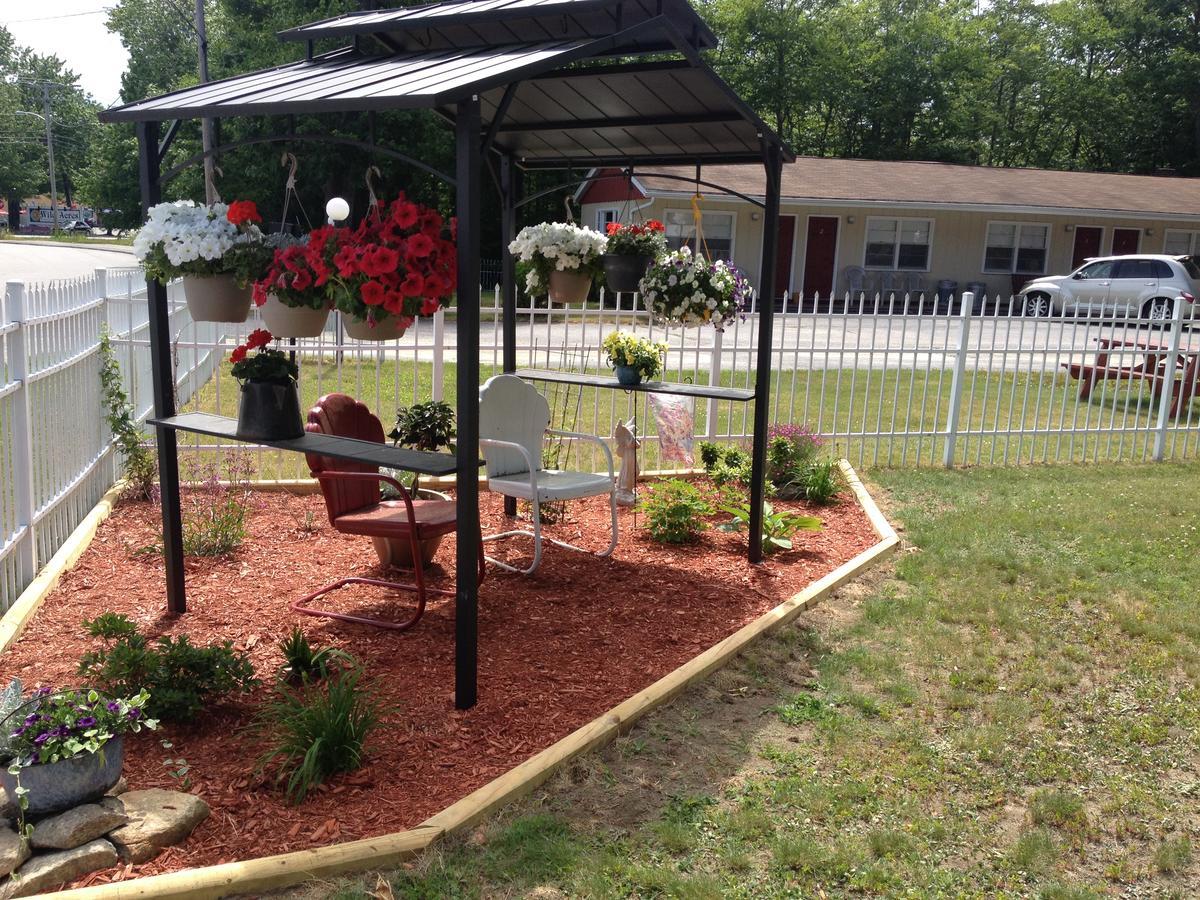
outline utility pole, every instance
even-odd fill
[[[201,122],[202,136],[202,148],[205,155],[203,164],[206,204],[216,203],[217,195],[214,178],[215,161],[211,153],[214,145],[213,134],[213,122],[211,118],[203,118]],[[199,79],[201,84],[209,82],[208,67],[208,50],[205,20],[205,0],[195,0],[194,27],[198,37]]]
[[[59,226],[57,214],[57,192],[52,125],[52,115],[50,101],[50,83],[42,81],[44,117],[48,155],[51,203],[51,233],[58,230]]]

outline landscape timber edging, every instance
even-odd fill
[[[371,838],[255,859],[180,871],[54,893],[55,900],[128,900],[132,898],[193,898],[201,900],[280,889],[312,879],[353,872],[387,868],[430,848],[440,838],[466,829],[501,807],[531,792],[576,756],[599,747],[628,731],[637,720],[732,660],[755,641],[786,624],[898,548],[900,540],[847,460],[840,460],[839,467],[879,539],[874,545],[657,681],[462,799],[409,830]]]

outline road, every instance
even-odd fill
[[[43,282],[91,274],[97,267],[121,267],[136,265],[131,248],[120,246],[106,247],[66,244],[35,244],[14,238],[0,241],[0,282],[14,281]]]

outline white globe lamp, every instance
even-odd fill
[[[346,220],[350,213],[350,208],[348,202],[344,199],[340,197],[333,197],[327,203],[325,209],[329,220],[332,225]]]

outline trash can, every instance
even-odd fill
[[[958,283],[954,280],[940,280],[937,284],[937,308],[940,310],[949,310],[952,304],[954,295],[957,291]]]
[[[984,313],[984,306],[985,296],[987,292],[987,283],[977,281],[967,282],[964,292],[970,292],[974,294],[974,302],[972,310],[972,314],[977,315]]]

